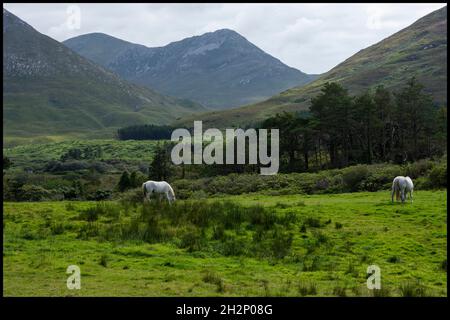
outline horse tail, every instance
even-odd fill
[[[147,193],[146,183],[143,183],[142,186],[144,197],[146,197]]]
[[[398,176],[397,178],[395,178],[392,185],[392,190],[393,188],[392,192],[395,193],[396,199],[398,201],[400,197],[400,185],[398,180]]]

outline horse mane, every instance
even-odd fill
[[[167,183],[168,189],[168,190],[170,193],[172,197],[176,197],[175,196],[173,189],[170,185],[170,184]]]

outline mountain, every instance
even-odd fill
[[[133,124],[156,123],[167,123],[180,116],[199,111],[205,111],[204,107],[192,102],[164,96],[149,89],[132,84],[77,54],[62,44],[40,33],[16,16],[4,9],[3,14],[3,121],[4,136],[60,135],[83,132],[110,132],[115,128]]]
[[[306,74],[296,69],[287,66],[277,59],[266,53],[232,30],[223,29],[213,32],[188,38],[160,47],[151,48],[118,39],[105,34],[97,33],[88,34],[69,39],[63,42],[68,47],[85,57],[115,72],[124,78],[138,84],[148,86],[157,90],[162,93],[192,100],[214,109],[221,109],[239,106],[264,100],[291,87],[303,85],[313,80],[317,76]]]
[[[360,51],[318,78],[318,79],[304,86],[289,89],[263,102],[229,110],[211,112],[198,116],[189,116],[175,123],[182,125],[192,125],[194,119],[204,121],[204,125],[212,127],[241,126],[260,121],[278,112],[309,110],[311,98],[318,94],[323,85],[327,82],[338,82],[348,89],[351,94],[357,94],[380,85],[396,90],[407,82],[413,75],[425,86],[425,90],[432,95],[437,104],[447,104],[447,6],[424,16],[408,27],[374,45]]]

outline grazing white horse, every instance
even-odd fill
[[[148,199],[150,202],[150,197],[152,193],[165,194],[167,199],[168,199],[169,203],[171,203],[176,200],[174,192],[170,184],[165,181],[151,181],[151,180],[144,183],[143,183],[142,187],[144,195],[144,199]]]
[[[410,177],[398,176],[393,179],[391,198],[393,203],[394,199],[394,193],[396,196],[396,200],[397,200],[401,199],[402,203],[406,200],[406,196],[408,192],[409,192],[411,203],[413,202],[413,192],[414,186],[412,181]]]

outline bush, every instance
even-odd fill
[[[48,190],[44,188],[39,186],[26,184],[20,188],[20,196],[19,200],[24,201],[36,201],[51,200],[52,198],[52,193]]]
[[[438,165],[437,165],[430,170],[429,177],[430,183],[432,188],[446,188],[447,186],[447,167],[446,163]]]
[[[399,175],[401,171],[400,166],[394,165],[390,166],[384,165],[374,165],[370,167],[368,176],[361,183],[361,190],[370,191],[372,192],[384,189],[390,188],[392,181],[394,177]]]
[[[413,181],[415,190],[423,190],[432,189],[433,187],[431,182],[430,181],[429,177],[419,177]]]
[[[311,194],[351,192],[358,191],[375,191],[389,189],[394,177],[400,175],[409,175],[415,180],[425,178],[428,182],[428,175],[434,164],[432,160],[422,160],[403,167],[401,165],[387,164],[358,165],[341,169],[324,170],[317,173],[292,173],[286,174],[282,173],[271,176],[264,176],[246,173],[240,174],[231,174],[191,180],[185,179],[175,180],[173,184],[177,190],[179,199],[196,198],[201,198],[206,195],[223,194],[243,194],[253,192],[261,192],[268,195]],[[433,178],[439,186],[446,186],[446,165],[441,158],[442,165],[433,173]],[[427,183],[422,185],[428,189],[431,185]]]
[[[404,173],[405,176],[409,176],[410,178],[415,179],[422,176],[425,176],[433,166],[433,162],[427,159],[422,159],[412,163],[408,163],[405,168]]]
[[[352,192],[359,191],[361,188],[363,180],[368,176],[369,172],[366,165],[358,165],[356,166],[350,167],[343,170],[343,181],[345,186],[348,191]]]
[[[88,194],[87,194],[86,198],[87,200],[96,201],[100,201],[110,199],[112,196],[112,191],[110,190],[96,190],[95,192]]]
[[[141,187],[129,190],[122,193],[121,194],[119,199],[122,204],[129,204],[133,206],[135,206],[138,204],[143,202],[144,198],[144,197],[142,189]]]

